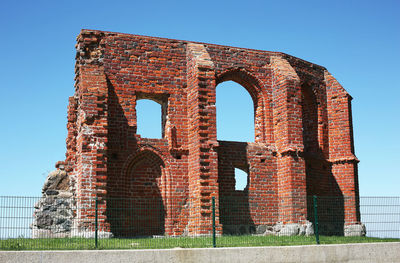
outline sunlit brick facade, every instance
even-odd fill
[[[334,209],[345,225],[359,223],[357,161],[354,153],[351,112],[351,97],[325,68],[280,52],[272,52],[161,38],[90,30],[82,30],[77,39],[75,95],[69,98],[67,151],[66,160],[57,165],[65,167],[70,179],[71,190],[84,207],[87,197],[99,199],[100,227],[103,231],[113,231],[113,224],[121,224],[110,219],[111,198],[121,198],[143,207],[152,206],[156,212],[140,216],[140,212],[121,215],[127,222],[134,217],[144,225],[151,221],[152,230],[147,233],[133,228],[129,235],[159,234],[164,235],[194,235],[210,233],[211,199],[215,197],[217,204],[217,231],[223,231],[225,225],[234,224],[225,217],[236,213],[241,224],[272,225],[277,222],[301,224],[309,220],[310,208],[306,196],[335,196],[342,199],[340,205]],[[249,93],[254,103],[255,142],[218,141],[216,134],[216,86],[225,81],[234,81],[242,85]],[[162,105],[162,139],[144,138],[137,133],[136,102],[141,99],[150,99]],[[242,191],[235,190],[234,167],[248,172],[248,186]],[[225,202],[227,196],[247,209],[231,211]],[[93,218],[93,209],[79,211],[79,218]]]

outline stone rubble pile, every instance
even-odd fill
[[[75,202],[69,186],[69,179],[66,171],[62,167],[49,173],[42,189],[42,198],[35,204],[34,221],[31,225],[33,239],[34,238],[70,237],[73,221],[75,215],[73,209]]]

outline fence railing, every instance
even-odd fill
[[[107,249],[168,248],[248,246],[292,245],[363,242],[400,241],[400,197],[363,197],[358,198],[310,196],[303,204],[299,201],[276,199],[260,200],[255,197],[249,198],[244,192],[233,196],[224,196],[217,199],[211,197],[208,201],[186,198],[170,198],[166,200],[153,197],[148,193],[139,198],[65,198],[48,196],[39,198],[29,197],[0,197],[0,250],[43,249]]]

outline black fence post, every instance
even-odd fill
[[[317,200],[317,196],[314,195],[313,198],[314,214],[314,221],[315,231],[316,243],[319,244],[320,244],[319,235],[319,226],[318,217]]]
[[[212,223],[213,239],[213,246],[215,249],[216,245],[216,232],[215,215],[215,197],[212,197]]]
[[[95,247],[97,250],[98,246],[98,199],[96,196],[95,201]]]

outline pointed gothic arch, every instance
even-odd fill
[[[268,143],[272,142],[272,127],[271,104],[271,98],[268,97],[267,87],[255,76],[247,70],[243,68],[234,68],[225,71],[220,74],[216,77],[216,85],[226,81],[233,81],[239,84],[247,90],[251,97],[253,101],[254,107],[254,116],[255,138],[254,142],[259,142]]]
[[[111,214],[109,217],[113,234],[117,236],[127,237],[138,236],[142,236],[163,235],[165,231],[165,211],[163,193],[163,189],[165,186],[165,164],[161,157],[151,150],[145,149],[137,153],[127,160],[124,170],[123,180],[121,179],[120,199],[115,199],[110,200]]]

